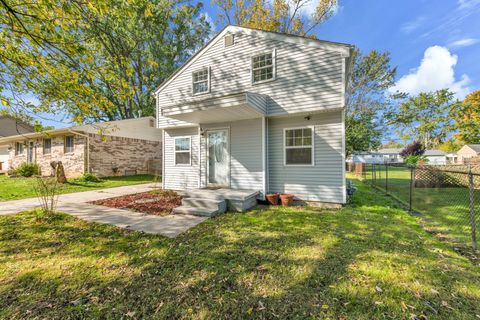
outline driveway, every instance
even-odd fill
[[[113,208],[90,204],[88,202],[125,195],[144,192],[151,190],[159,185],[151,182],[147,184],[143,184],[96,190],[73,193],[60,195],[58,199],[57,211],[66,213],[87,221],[114,225],[118,227],[128,229],[155,234],[160,234],[172,238],[206,220],[208,218],[189,215],[171,215],[162,217],[135,212],[129,210]],[[28,198],[28,199],[0,202],[0,215],[6,215],[34,209],[40,206],[37,198]]]

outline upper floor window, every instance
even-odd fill
[[[43,154],[51,154],[52,140],[50,139],[44,139],[43,142]]]
[[[193,92],[194,96],[196,94],[206,93],[210,91],[210,69],[211,68],[207,67],[192,73]]]
[[[67,136],[65,137],[64,152],[66,153],[70,153],[74,151],[74,137],[72,136]]]
[[[284,131],[285,165],[314,165],[313,154],[313,127],[306,127],[304,128],[299,128],[285,129]]]
[[[15,155],[19,155],[23,154],[24,146],[23,142],[16,142],[15,145]]]
[[[265,53],[260,54],[252,57],[252,83],[258,83],[275,79],[275,50]]]

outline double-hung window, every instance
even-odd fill
[[[314,154],[313,149],[314,142],[313,127],[303,127],[305,128],[300,128],[284,129],[284,159],[285,165],[314,165]]]
[[[176,137],[175,140],[175,165],[191,165],[191,137]]]
[[[16,142],[15,145],[15,155],[19,155],[23,154],[24,146],[23,142]]]
[[[74,151],[74,137],[72,136],[67,136],[65,137],[64,148],[64,152],[66,153],[70,153]]]
[[[275,79],[275,50],[268,52],[264,53],[253,56],[251,61],[252,67],[252,83],[259,83]]]
[[[44,139],[43,142],[43,154],[51,154],[51,146],[52,146],[51,144],[52,140],[50,139]]]
[[[206,93],[210,92],[210,68],[208,67],[203,68],[203,69],[196,71],[192,73],[192,77],[193,93],[194,95],[199,94]]]

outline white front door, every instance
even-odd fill
[[[221,130],[211,130],[207,131],[207,177],[208,185],[213,186],[229,186],[230,162],[228,129],[223,129]]]

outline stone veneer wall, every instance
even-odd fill
[[[91,172],[99,176],[109,176],[131,174],[161,173],[161,158],[162,150],[160,141],[154,141],[112,136],[102,136],[95,134],[90,134],[90,166]],[[112,168],[117,168],[116,173]]]
[[[9,162],[10,168],[15,168],[20,164],[27,161],[28,143],[32,141],[35,143],[34,152],[34,160],[39,164],[42,175],[49,176],[53,173],[50,164],[51,161],[62,161],[67,178],[77,177],[83,174],[85,169],[85,138],[74,134],[74,152],[68,153],[64,153],[64,142],[65,136],[59,136],[51,137],[52,143],[51,154],[43,154],[43,139],[39,139],[22,141],[20,142],[26,142],[24,149],[23,154],[19,155],[15,155],[15,145],[13,142]]]

